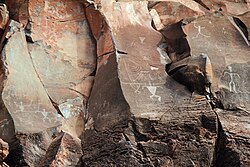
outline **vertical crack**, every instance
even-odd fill
[[[229,141],[228,138],[230,136],[227,136],[225,131],[224,131],[218,115],[216,111],[217,110],[213,110],[216,115],[217,119],[217,137],[215,145],[215,151],[213,157],[213,167],[237,167],[241,166],[239,154],[236,151],[229,147],[226,145],[228,145],[233,141]]]
[[[61,112],[58,106],[59,106],[51,97],[48,92],[46,88],[45,87],[44,83],[43,83],[41,78],[40,77],[38,72],[35,66],[31,55],[30,54],[29,52],[29,56],[32,63],[33,68],[37,76],[45,91],[51,103],[59,115],[60,114],[63,118],[64,116]]]
[[[84,11],[85,19],[86,17],[86,22],[88,26],[89,30],[89,34],[94,45],[95,61],[95,68],[91,74],[88,76],[92,76],[95,77],[97,72],[98,59],[97,54],[98,54],[97,51],[97,40],[94,35],[94,33],[92,29],[91,23],[88,18],[89,14],[88,16],[87,8],[90,8],[88,7],[93,6],[95,10],[95,2],[90,1],[92,2],[90,2],[88,1],[83,3]],[[86,112],[85,114],[86,118],[85,116],[85,122],[86,120],[85,125],[88,122],[89,118],[88,110],[89,104],[89,98],[86,99],[85,112]],[[90,90],[90,96],[93,88],[94,82],[93,82],[91,87]]]

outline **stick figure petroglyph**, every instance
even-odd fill
[[[148,79],[153,80],[152,76],[150,75],[150,71],[140,71],[139,74],[133,81],[147,81]]]
[[[202,29],[204,29],[206,28],[199,25],[197,27],[196,22],[193,23],[194,27],[198,30],[198,32],[194,38],[193,36],[193,39],[198,37],[199,35],[203,36],[207,38],[211,36],[206,35],[201,32]]]
[[[136,46],[136,42],[134,40],[130,43],[131,44],[127,46],[125,50],[126,54],[128,52],[129,48],[132,48]]]
[[[229,72],[224,72],[224,76],[223,74],[224,77],[227,73],[230,77],[229,88],[230,92],[234,92],[237,93],[236,89],[236,85],[234,80],[236,77],[240,78],[240,75],[234,72],[233,71],[231,66],[228,66],[228,68]]]
[[[143,37],[139,37],[141,44],[143,44],[145,39],[147,38]]]
[[[44,111],[46,110],[44,108],[43,111],[41,113],[43,116],[42,120],[43,118],[43,122],[47,122],[46,121],[45,119],[49,119],[47,118],[48,116],[48,112]]]
[[[141,84],[139,83],[129,83],[130,87],[131,86],[135,93],[140,93],[139,88],[140,90]]]
[[[158,87],[163,88],[160,86],[155,86],[150,83],[149,86],[143,86],[144,89],[145,87],[149,90],[150,94],[151,92],[150,99],[154,100],[152,99],[157,98],[160,103],[161,101],[161,96],[157,95],[156,96],[156,91]]]

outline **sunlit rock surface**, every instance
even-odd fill
[[[28,50],[27,43],[25,37],[24,31],[21,27],[18,31],[18,23],[11,28],[16,29],[8,40],[8,44],[3,48],[2,54],[6,68],[6,79],[2,95],[4,103],[11,115],[14,121],[16,131],[27,132],[38,132],[50,127],[60,124],[60,116],[52,105],[46,92],[34,69],[33,63],[30,57]]]
[[[249,1],[225,0],[172,0],[150,1],[116,0],[51,0],[5,0],[6,5],[0,5],[1,50],[1,69],[0,73],[1,87],[0,138],[9,144],[9,154],[4,160],[4,165],[15,166],[158,166],[228,167],[250,166],[249,131],[250,125],[249,92],[250,49],[249,45],[250,11]],[[189,82],[182,81],[185,76],[195,76],[191,73],[196,73],[208,78],[208,93],[197,93],[195,89],[191,92]],[[202,65],[200,59],[206,60]],[[193,83],[198,85],[203,83]]]

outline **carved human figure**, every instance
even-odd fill
[[[206,28],[199,25],[197,27],[196,22],[193,23],[195,28],[197,29],[198,33],[197,32],[196,36],[193,37],[193,39],[198,37],[199,35],[203,36],[207,38],[211,36],[206,35],[201,32],[202,29],[204,29]]]
[[[229,84],[229,88],[230,92],[234,92],[237,93],[236,89],[236,85],[235,80],[236,78],[240,78],[240,75],[237,73],[233,72],[232,67],[230,66],[228,66],[228,71],[230,72],[225,71],[223,76],[226,76],[224,75],[228,74],[230,78]]]
[[[150,99],[154,100],[152,99],[157,98],[160,103],[161,101],[161,96],[157,95],[156,96],[156,91],[158,87],[163,88],[160,86],[155,86],[150,83],[150,85],[148,86],[143,86],[143,88],[145,87],[149,90],[150,94],[151,92]]]

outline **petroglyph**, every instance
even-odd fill
[[[198,37],[199,35],[203,36],[207,38],[211,36],[207,35],[206,35],[201,32],[202,29],[204,29],[206,28],[199,25],[197,27],[196,23],[197,24],[194,20],[193,25],[197,30],[199,32],[195,35],[197,36],[192,37],[193,39]]]
[[[151,66],[150,65],[150,69],[153,70],[159,70],[159,68]]]
[[[129,84],[134,91],[135,93],[139,93],[142,91],[139,91],[139,90],[141,86],[141,84],[139,83],[131,83]]]
[[[44,111],[46,110],[44,108],[43,111],[41,113],[43,116],[43,122],[45,122],[46,117],[48,120],[47,116],[48,118],[48,112]]]
[[[139,38],[141,42],[141,44],[143,44],[145,39],[147,38],[143,37],[139,37]]]
[[[234,92],[237,93],[235,80],[236,78],[240,78],[240,75],[237,73],[233,72],[233,70],[231,66],[228,66],[228,68],[229,72],[225,71],[227,72],[224,72],[223,76],[226,76],[224,75],[228,74],[230,78],[229,84],[229,88],[230,92]]]
[[[143,86],[144,89],[146,87],[149,91],[151,93],[150,97],[153,101],[155,97],[156,98],[157,98],[158,101],[161,102],[161,96],[157,95],[156,94],[157,88],[161,88],[164,89],[160,86],[155,86],[150,83],[149,86]]]

